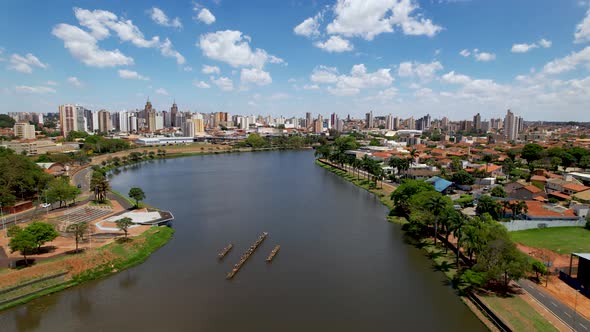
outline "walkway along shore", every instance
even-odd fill
[[[242,256],[237,264],[235,264],[233,269],[227,274],[226,279],[232,279],[248,259],[255,251],[263,241],[264,241],[268,234],[267,232],[263,232],[256,241]]]

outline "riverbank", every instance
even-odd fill
[[[45,261],[27,268],[16,270],[7,269],[0,271],[0,310],[7,309],[30,301],[45,295],[51,294],[83,283],[92,280],[99,279],[132,267],[144,262],[153,253],[168,242],[174,234],[174,229],[167,227],[153,227],[139,235],[130,239],[116,241],[105,246],[89,250],[76,254],[70,254],[51,260]],[[65,273],[63,277],[46,280],[48,276],[54,275],[59,272]]]
[[[520,330],[519,327],[528,327],[540,331],[553,331],[564,330],[565,326],[558,328],[554,327],[556,319],[548,314],[543,313],[533,306],[532,301],[524,296],[512,296],[500,297],[487,295],[482,298],[485,305],[489,306],[493,314],[497,316],[513,330]],[[449,280],[451,284],[455,283],[457,272],[455,265],[454,253],[435,246],[431,238],[426,238],[413,243],[416,247],[423,250],[426,256],[432,260],[434,269],[443,272]],[[366,179],[360,178],[351,170],[345,169],[322,160],[316,160],[315,163],[321,167],[376,195],[383,204],[391,210],[394,202],[380,188],[374,186]],[[463,294],[457,292],[461,299],[480,320],[491,330],[498,330],[487,314]],[[405,219],[388,216],[387,221],[402,224],[406,223]],[[511,308],[507,312],[505,308]]]

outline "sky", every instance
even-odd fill
[[[167,110],[175,100],[182,111],[216,112],[303,117],[306,111],[326,116],[333,112],[359,118],[371,110],[377,115],[448,117],[452,120],[468,119],[478,112],[485,119],[504,116],[507,108],[528,120],[590,121],[590,2],[577,0],[340,0],[319,1],[290,0],[116,1],[54,1],[4,0],[0,4],[0,112],[56,112],[60,104],[76,103],[93,110],[105,109],[115,111],[142,108],[148,98],[157,110]]]

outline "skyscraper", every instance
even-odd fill
[[[306,118],[305,127],[308,128],[311,126],[312,126],[312,117],[311,112],[306,112]]]
[[[373,128],[374,126],[373,112],[371,111],[368,113],[366,113],[365,126],[365,128],[370,129],[368,128]]]
[[[176,126],[176,122],[175,121],[177,112],[178,114],[178,109],[177,105],[174,100],[174,102],[170,110],[170,114],[171,126],[174,127]],[[164,120],[166,126],[166,119],[165,121]]]
[[[519,129],[519,117],[514,115],[511,111],[512,110],[507,110],[507,113],[504,120],[504,136],[506,140],[510,141],[514,140],[518,137]]]
[[[477,132],[483,131],[482,130],[481,117],[479,112],[473,118],[473,129]]]
[[[15,136],[21,139],[35,139],[35,126],[30,124],[27,122],[16,122],[14,126],[14,136]]]
[[[386,129],[390,130],[394,130],[394,119],[392,115],[390,114],[389,113],[386,117]]]
[[[106,133],[107,133],[112,130],[112,125],[110,112],[103,109],[98,112],[98,122],[99,132]]]
[[[71,104],[67,104],[63,105],[60,105],[58,109],[59,109],[59,117],[61,133],[62,136],[67,136],[70,131],[76,131],[78,130],[77,126],[78,122],[76,118],[76,106]]]
[[[314,125],[314,133],[322,133],[323,129],[323,117],[320,115],[317,116],[319,117],[315,120]]]

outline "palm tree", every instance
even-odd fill
[[[110,189],[110,185],[108,181],[104,175],[95,172],[94,174],[98,174],[93,176],[90,183],[90,188],[93,192],[94,190],[95,200],[102,202],[106,199],[106,194],[109,189]]]
[[[434,244],[436,245],[437,241],[439,216],[442,211],[447,207],[447,203],[442,195],[437,195],[439,196],[431,197],[427,203],[426,201],[426,208],[427,208],[432,212],[435,217],[434,224]]]
[[[410,155],[414,163],[415,161],[416,163],[416,159],[418,155],[418,153],[417,149],[414,148],[410,150]]]
[[[362,164],[361,165],[361,169],[366,172],[367,180],[369,179],[369,175],[368,171],[370,166],[371,160],[366,153],[361,160]]]
[[[463,227],[466,225],[467,221],[464,215],[460,212],[452,213],[449,219],[449,230],[452,234],[457,240],[456,249],[456,266],[459,270],[460,253],[461,245],[463,238]]]

